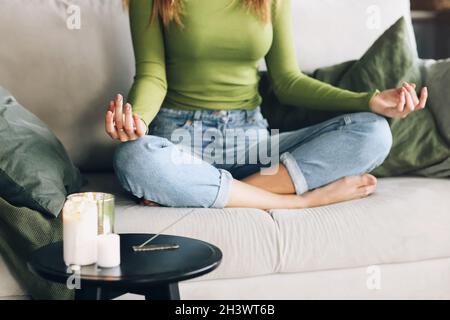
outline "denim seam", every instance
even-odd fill
[[[300,195],[308,191],[309,189],[306,179],[302,171],[298,165],[294,157],[288,152],[281,155],[280,160],[287,169],[295,187],[297,195]]]
[[[229,199],[231,187],[231,184],[233,179],[232,175],[228,171],[221,169],[219,169],[220,175],[220,184],[218,193],[216,198],[211,208],[222,209],[225,207]]]

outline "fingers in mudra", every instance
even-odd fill
[[[137,139],[137,136],[135,132],[136,130],[132,113],[131,105],[127,103],[124,108],[125,112],[124,119],[124,129],[129,139],[133,140]]]
[[[123,103],[123,98],[120,94],[116,96],[115,103],[115,115],[114,119],[115,123],[115,127],[118,133],[118,137],[121,142],[125,142],[129,140],[130,140],[130,138],[125,131],[124,126],[125,118],[124,120]]]
[[[421,89],[420,97],[419,102],[418,106],[417,104],[415,111],[420,110],[425,108],[427,100],[428,100],[428,89],[429,88],[425,87]]]
[[[403,113],[405,110],[406,97],[406,93],[404,89],[403,88],[399,88],[398,91],[399,95],[400,95],[396,110],[400,113]]]
[[[114,123],[114,113],[113,108],[115,107],[113,102],[111,100],[110,106],[107,112],[105,122],[105,128],[107,133],[111,138],[116,140],[119,139],[119,136]]]
[[[375,106],[374,111],[391,118],[406,118],[411,113],[425,108],[428,97],[428,91],[426,87],[422,88],[419,97],[416,92],[416,85],[412,83],[404,83],[401,88],[386,90],[381,93],[377,105],[379,106]]]
[[[124,142],[136,140],[145,135],[146,131],[146,126],[139,116],[132,113],[132,107],[129,103],[123,104],[123,98],[120,94],[116,96],[116,100],[110,102],[105,121],[105,127],[106,131],[111,138]]]
[[[416,92],[416,85],[414,84],[404,83],[402,87],[402,91],[405,96],[405,100],[404,104],[405,106],[403,111],[400,115],[401,118],[406,118],[411,112],[418,111],[425,108],[428,97],[428,91],[426,87],[422,88],[420,94],[420,98]]]

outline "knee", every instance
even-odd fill
[[[136,171],[140,170],[141,163],[139,155],[144,151],[143,146],[140,140],[131,141],[119,144],[116,148],[114,153],[113,160],[113,167],[116,175],[121,183],[125,177],[129,178]]]
[[[365,150],[365,155],[371,158],[375,162],[377,166],[383,162],[389,154],[392,146],[393,140],[391,130],[388,121],[382,117],[372,113],[362,113],[361,116],[365,119],[362,122],[362,149]]]
[[[139,197],[143,195],[138,192],[145,183],[145,181],[149,176],[153,176],[158,173],[164,172],[163,167],[167,161],[164,150],[170,146],[170,142],[166,139],[153,136],[146,136],[134,141],[122,143],[116,147],[113,159],[113,166],[117,177],[122,186],[128,191]]]
[[[129,174],[141,171],[144,167],[150,164],[154,165],[158,165],[158,159],[159,151],[168,145],[169,142],[163,138],[151,136],[147,136],[136,140],[122,143],[116,147],[113,159],[113,165],[116,172],[124,172]]]

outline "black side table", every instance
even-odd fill
[[[103,300],[112,299],[127,293],[133,293],[143,295],[149,300],[180,300],[178,282],[202,276],[216,269],[221,264],[222,256],[220,249],[208,243],[190,238],[163,235],[155,239],[151,244],[177,244],[181,248],[174,250],[147,252],[133,252],[132,246],[140,245],[152,236],[148,234],[123,234],[121,238],[121,265],[115,268],[107,269],[101,269],[95,265],[83,267],[73,273],[65,264],[63,260],[63,243],[59,242],[40,248],[31,255],[28,265],[33,272],[46,279],[51,281],[65,284],[74,277],[78,277],[82,288],[76,291],[76,300]]]

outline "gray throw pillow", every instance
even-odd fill
[[[450,92],[449,88],[450,84],[450,59],[444,60],[422,60],[422,76],[424,83],[429,89],[430,95],[428,107],[435,120],[437,129],[445,142],[450,146]],[[414,174],[428,177],[445,178],[450,177],[450,156],[443,161],[430,167],[428,167],[414,172]]]
[[[0,196],[15,206],[27,207],[55,217],[59,214],[63,206],[67,194],[78,191],[81,186],[82,179],[79,171],[70,160],[62,144],[46,125],[30,112],[20,105],[8,91],[1,87],[0,89]]]
[[[422,75],[425,84],[429,89],[429,96],[430,96],[428,105],[436,121],[437,126],[442,136],[449,146],[450,144],[450,69],[450,59],[444,60],[423,60]]]

